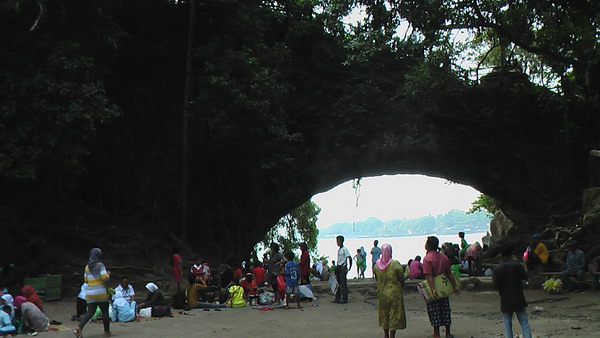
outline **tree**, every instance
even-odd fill
[[[489,196],[485,194],[480,194],[478,198],[475,201],[471,203],[472,207],[466,213],[469,214],[481,211],[486,211],[492,215],[499,209],[495,201]]]
[[[85,5],[69,5],[56,3],[44,8],[41,1],[9,1],[0,5],[0,40],[3,46],[0,52],[0,161],[0,183],[5,187],[10,184],[29,184],[42,181],[73,184],[78,175],[85,171],[84,158],[90,153],[99,128],[117,116],[121,111],[107,96],[103,79],[103,59],[92,54],[101,50],[110,57],[115,49],[111,43],[118,39],[120,32],[112,27],[110,18],[99,19],[100,14]],[[87,15],[90,21],[77,29],[68,29],[69,16]],[[92,47],[82,44],[85,40],[102,41]]]
[[[269,230],[261,242],[262,248],[268,248],[271,242],[277,242],[280,246],[281,252],[293,251],[298,249],[300,243],[305,242],[307,245],[309,253],[316,254],[318,231],[316,224],[321,209],[312,201],[308,200],[288,214],[281,218],[274,227]],[[257,246],[254,251],[257,252]]]

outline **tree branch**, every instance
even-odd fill
[[[43,7],[41,2],[39,1],[38,0],[39,9],[39,13],[33,25],[31,26],[30,31],[34,31],[38,24],[38,23],[42,16],[43,12]]]

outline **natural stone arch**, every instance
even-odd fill
[[[302,146],[283,150],[276,158],[290,159],[292,165],[275,173],[241,162],[234,164],[239,158],[221,154],[211,158],[212,163],[226,162],[230,165],[221,168],[236,168],[236,172],[223,173],[222,178],[211,182],[218,187],[237,187],[238,195],[231,194],[213,202],[203,198],[196,186],[193,190],[197,199],[193,206],[192,218],[206,220],[211,226],[195,228],[207,241],[221,244],[211,250],[220,258],[239,257],[247,254],[251,248],[279,218],[314,195],[353,178],[386,174],[421,174],[440,177],[470,186],[500,201],[502,209],[524,233],[548,225],[565,225],[577,220],[581,188],[585,187],[586,151],[573,146],[574,142],[565,135],[563,115],[537,88],[522,82],[521,87],[492,85],[469,87],[457,87],[430,98],[435,110],[412,105],[402,100],[388,102],[389,111],[365,111],[370,117],[358,116],[359,128],[343,129],[345,122],[330,116],[317,116],[303,128]],[[218,169],[206,162],[197,164],[218,177]],[[234,238],[230,244],[222,241],[226,238]]]

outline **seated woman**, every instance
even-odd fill
[[[17,333],[17,328],[13,325],[11,317],[14,313],[12,306],[8,306],[4,305],[0,311],[0,336],[3,336]]]
[[[43,313],[42,305],[42,302],[37,293],[36,293],[34,288],[28,285],[26,285],[21,288],[21,292],[28,302],[35,304]]]
[[[417,255],[413,261],[411,263],[409,269],[409,278],[412,279],[422,279],[424,278],[423,273],[423,267],[421,261],[421,256]]]
[[[10,316],[12,321],[13,318],[14,320],[15,315],[15,311],[16,309],[14,305],[14,300],[11,294],[5,293],[0,298],[0,309],[4,308],[5,307],[10,307],[11,309]]]
[[[49,330],[49,320],[46,316],[37,306],[30,302],[23,296],[18,296],[15,298],[14,305],[21,311],[21,315],[24,322],[24,327],[26,332],[41,332]]]
[[[149,292],[144,301],[138,305],[140,310],[147,307],[152,307],[152,317],[157,317],[172,316],[170,306],[165,298],[162,293],[158,290],[158,286],[152,282],[146,284],[146,288]]]
[[[136,316],[136,302],[132,301],[131,303],[126,300],[121,291],[115,290],[112,300],[112,305],[111,320],[115,322],[129,322],[135,320]]]

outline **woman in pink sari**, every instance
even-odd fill
[[[401,264],[396,260],[392,260],[392,246],[386,243],[381,246],[381,256],[376,262],[374,269],[375,278],[377,283],[379,310],[379,324],[383,329],[385,338],[391,337],[395,337],[396,330],[406,329],[406,317],[403,299],[404,271]]]

